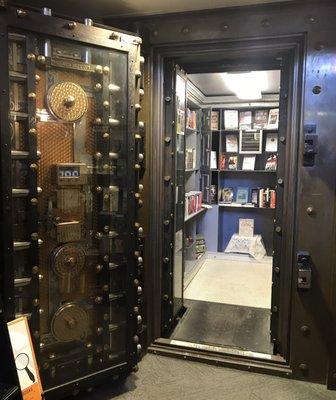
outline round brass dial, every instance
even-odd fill
[[[85,252],[83,248],[70,245],[65,245],[55,249],[52,258],[54,269],[57,275],[62,278],[69,277],[75,277],[81,273],[85,266]]]
[[[85,340],[87,336],[89,323],[88,322],[88,316],[85,310],[79,306],[74,303],[68,303],[61,306],[55,313],[52,319],[51,324],[51,331],[56,340],[63,342],[67,342],[76,340],[83,341]]]
[[[88,101],[87,96],[85,92],[80,85],[70,82],[62,82],[53,85],[48,91],[47,100],[48,106],[53,115],[57,118],[64,121],[69,122],[75,122],[82,118],[87,111],[88,107]]]

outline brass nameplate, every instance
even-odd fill
[[[95,66],[91,64],[87,64],[82,62],[77,62],[73,60],[62,59],[58,59],[52,58],[50,62],[50,65],[54,67],[70,69],[74,70],[78,70],[86,72],[95,72]]]

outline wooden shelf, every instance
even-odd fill
[[[185,172],[188,173],[196,172],[200,169],[198,168],[194,168],[196,169],[185,169]]]
[[[190,133],[198,133],[198,130],[193,128],[187,127],[186,128],[187,132]]]
[[[220,132],[227,133],[239,133],[240,131],[240,129],[223,129],[219,131],[222,131]],[[278,132],[278,129],[267,129],[258,128],[254,129],[250,129],[252,130],[258,130],[256,131],[262,130],[262,131],[267,133],[268,132]],[[249,129],[248,129],[249,132],[251,130]],[[242,130],[244,130],[243,128]]]
[[[235,203],[218,203],[219,207],[234,209],[245,209],[262,210],[275,210],[275,208],[265,207],[256,207],[244,205],[243,204],[237,205],[232,205]]]
[[[275,173],[278,171],[268,170],[219,170],[219,172],[224,173],[222,172],[237,173]]]
[[[191,214],[186,217],[185,216],[184,222],[186,222],[198,216],[203,213],[208,209],[205,208],[203,208],[201,209],[195,213]]]

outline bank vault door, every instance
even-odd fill
[[[186,109],[187,77],[180,67],[170,62],[165,64],[164,85],[165,146],[164,169],[165,195],[165,206],[163,218],[164,234],[162,278],[162,317],[161,322],[162,334],[165,336],[169,334],[183,308],[183,286],[184,264],[184,221],[185,199],[184,187],[185,153]]]
[[[10,181],[9,189],[12,200],[12,212],[5,216],[13,242],[5,271],[12,271],[12,282],[8,279],[14,301],[5,305],[8,320],[21,316],[28,318],[41,371],[43,387],[48,394],[69,381],[115,369],[121,372],[130,370],[135,366],[141,349],[138,336],[141,330],[141,284],[138,271],[142,264],[142,229],[137,221],[139,207],[141,202],[139,177],[142,167],[141,141],[143,124],[138,119],[140,96],[140,45],[135,39],[129,44],[122,43],[106,48],[85,45],[39,34],[13,32],[8,35],[9,125],[2,121],[4,135],[8,131],[12,151],[6,155],[11,161],[3,172],[2,180]]]

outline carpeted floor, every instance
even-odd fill
[[[208,365],[149,354],[145,356],[141,363],[139,372],[128,377],[124,384],[117,387],[107,386],[95,389],[90,395],[79,395],[76,399],[85,400],[204,400],[336,400],[336,393],[327,390],[325,386],[259,374]]]

